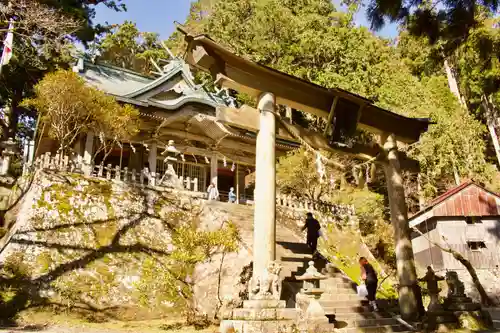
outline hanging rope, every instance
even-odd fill
[[[345,171],[348,167],[336,161],[334,161],[326,157],[317,149],[316,149],[306,142],[301,136],[296,134],[290,129],[288,125],[281,117],[277,112],[273,112],[282,126],[286,128],[291,135],[297,140],[298,140],[305,149],[312,152],[316,155],[316,162],[317,170],[320,182],[321,184],[326,174],[324,164],[329,164],[334,166],[338,168],[343,171],[342,176],[346,175],[351,171]],[[356,164],[352,166],[352,172],[355,178],[360,175],[354,172],[354,169],[360,170],[362,173],[362,166],[374,166],[373,162],[378,158],[376,156],[362,163]],[[373,172],[374,175],[374,169]]]

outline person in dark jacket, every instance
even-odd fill
[[[309,212],[306,219],[305,224],[302,229],[302,231],[306,230],[307,228],[307,239],[306,243],[310,248],[314,256],[315,252],[316,254],[317,247],[317,243],[319,236],[319,232],[321,228],[321,227],[318,221],[313,217],[312,213]]]
[[[376,303],[376,293],[378,285],[378,279],[377,274],[372,265],[368,261],[365,257],[360,257],[359,261],[361,268],[361,278],[365,283],[368,293],[367,298],[370,305],[374,311],[379,311]]]

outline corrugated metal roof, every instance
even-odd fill
[[[500,196],[469,180],[449,190],[431,201],[429,205],[424,209],[415,214],[409,218],[409,223],[417,219],[424,214],[428,212],[431,214],[426,219],[425,216],[422,221],[415,223],[417,224],[430,217],[441,216],[498,216],[500,212],[497,202],[500,202]]]

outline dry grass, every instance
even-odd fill
[[[182,318],[175,315],[161,319],[154,319],[130,321],[109,320],[102,322],[93,322],[90,320],[85,320],[73,314],[57,313],[49,311],[24,311],[19,317],[19,327],[28,327],[22,330],[23,333],[29,333],[31,326],[33,331],[51,333],[126,333],[130,332],[153,333],[214,333],[218,332],[218,327],[213,326],[202,330],[198,330],[193,327],[186,327]],[[8,329],[4,330],[0,329],[0,333],[16,332],[16,329]]]

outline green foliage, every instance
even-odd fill
[[[124,23],[115,27],[111,32],[107,33],[99,44],[99,48],[100,54],[99,59],[104,62],[120,67],[129,69],[149,75],[151,70],[156,70],[150,60],[158,61],[160,59],[168,59],[169,56],[166,50],[161,46],[158,33],[148,32],[140,32],[135,23],[126,20]]]
[[[498,27],[499,19],[485,19],[478,27],[471,31],[471,34],[467,41],[458,49],[455,56],[457,71],[459,75],[461,91],[467,99],[472,111],[477,111],[482,98],[492,96],[494,102],[497,106],[500,99],[500,65],[499,58],[495,56],[485,57],[482,53],[482,49],[486,47],[492,52],[495,49],[500,50],[500,33]],[[486,110],[479,109],[481,114]]]
[[[358,223],[357,227],[364,243],[365,243],[376,258],[392,269],[395,269],[395,252],[393,239],[394,233],[391,223],[388,220],[388,214],[383,195],[372,192],[367,189],[360,189],[349,186],[345,186],[339,191],[332,195],[330,201],[336,204],[353,205]]]
[[[158,305],[163,302],[169,302],[182,305],[185,310],[191,311],[192,284],[188,280],[193,272],[195,265],[203,262],[216,253],[224,253],[236,251],[239,237],[235,224],[229,223],[217,231],[202,231],[196,228],[193,224],[188,222],[174,229],[172,235],[173,250],[168,258],[147,258],[142,262],[141,279],[135,285],[139,293],[140,302],[144,305],[151,306]]]
[[[137,133],[139,126],[139,114],[136,108],[129,105],[122,106],[112,97],[87,85],[77,74],[71,71],[59,70],[46,75],[35,87],[36,97],[22,101],[24,106],[31,107],[40,112],[42,122],[48,129],[49,136],[57,140],[60,146],[59,151],[66,152],[78,135],[92,128],[99,136],[101,144],[99,150],[109,151],[109,139],[113,142],[120,140],[126,140]]]
[[[296,197],[304,197],[313,202],[323,200],[333,189],[329,179],[320,180],[320,177],[317,171],[317,167],[315,163],[315,156],[313,152],[309,152],[303,148],[291,152],[279,159],[277,166],[277,184],[280,188],[280,192],[284,194],[290,194]],[[338,171],[327,167],[328,176],[341,175]]]
[[[391,274],[392,268],[388,269],[375,260],[372,260],[372,254],[366,246],[361,236],[356,228],[346,228],[340,229],[331,223],[326,230],[327,236],[326,240],[321,242],[320,247],[324,255],[326,255],[330,262],[340,269],[350,278],[357,283],[361,282],[361,272],[358,259],[362,256],[367,257],[378,273],[380,284],[377,298],[395,298],[397,294],[392,285],[394,282],[394,277],[389,277],[385,280],[386,274]]]
[[[260,63],[324,86],[342,88],[362,95],[375,101],[377,105],[407,116],[416,117],[429,117],[438,123],[433,125],[420,143],[411,147],[412,156],[419,160],[424,169],[423,186],[427,197],[434,195],[454,184],[454,172],[460,177],[487,180],[491,178],[491,168],[485,158],[484,129],[479,122],[464,113],[456,99],[450,92],[444,74],[437,46],[435,51],[426,38],[417,39],[405,32],[401,34],[400,42],[396,47],[370,33],[367,29],[353,26],[347,15],[337,12],[330,2],[321,0],[292,2],[283,0],[230,0],[214,2],[205,16],[196,22],[194,30],[201,30],[238,54]],[[312,161],[295,156],[279,162],[284,171],[277,176],[283,188],[290,193],[303,193],[312,198],[322,192],[313,173],[305,173]],[[317,130],[318,122],[309,118],[308,124]],[[193,21],[189,18],[187,24],[189,29]],[[461,129],[449,132],[448,128]]]
[[[440,41],[444,43],[443,47],[446,52],[452,52],[462,43],[467,40],[471,32],[481,21],[481,15],[494,16],[497,12],[500,3],[496,0],[481,0],[464,2],[456,1],[446,1],[448,2],[436,1],[417,2],[398,0],[387,1],[377,0],[369,0],[367,8],[367,14],[373,28],[378,29],[382,27],[387,21],[399,22],[406,26],[411,33],[416,36],[427,36],[432,43],[436,43]],[[490,50],[490,55],[495,55],[497,50]],[[353,2],[348,0],[348,3]]]
[[[471,115],[457,106],[458,102],[446,88],[447,84],[443,77],[435,77],[427,80],[427,85],[433,86],[432,93],[428,101],[436,101],[431,117],[437,123],[429,127],[429,132],[422,136],[419,144],[411,151],[411,155],[420,162],[421,174],[425,177],[423,183],[424,195],[429,198],[433,197],[444,189],[454,186],[453,173],[457,173],[461,179],[473,179],[482,183],[490,180],[494,171],[493,166],[487,163],[485,155],[485,143],[483,139],[485,132],[485,127]]]
[[[2,268],[4,273],[10,276],[18,278],[25,278],[29,276],[31,272],[31,268],[24,260],[25,258],[23,252],[18,252],[10,255],[6,257],[5,261]]]
[[[34,124],[36,120],[36,113],[21,106],[21,102],[24,98],[32,96],[34,86],[45,74],[58,68],[67,68],[73,63],[76,50],[73,41],[78,40],[85,43],[94,39],[94,34],[103,32],[107,29],[99,24],[94,24],[95,6],[100,4],[118,11],[125,10],[122,0],[66,0],[54,1],[36,0],[22,1],[2,0],[3,23],[2,28],[6,31],[9,18],[15,18],[13,56],[9,64],[2,67],[2,79],[3,83],[0,87],[0,104],[3,110],[0,125],[2,140],[10,137],[15,138],[32,137]],[[32,124],[26,128],[24,124]]]

